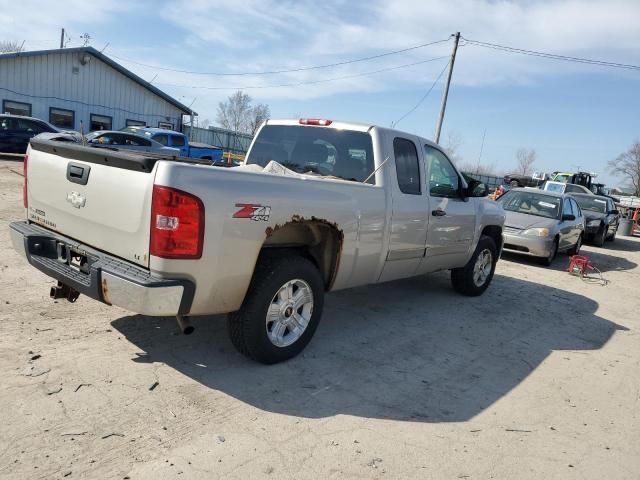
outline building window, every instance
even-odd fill
[[[173,124],[169,122],[163,122],[159,121],[158,124],[158,128],[166,129],[169,130],[173,130]]]
[[[14,115],[31,116],[32,112],[32,108],[31,104],[13,101],[7,100],[3,100],[3,106],[2,113],[12,114]]]
[[[51,107],[49,113],[49,122],[57,127],[69,129],[73,129],[75,125],[75,115],[74,111],[59,108]]]
[[[108,116],[92,114],[90,116],[90,131],[103,130],[112,130],[112,117]]]
[[[146,127],[146,122],[138,120],[127,119],[126,122],[126,127],[134,126],[135,127]]]

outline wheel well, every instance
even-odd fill
[[[204,156],[202,157],[201,158],[201,159],[206,160],[212,160],[212,157],[210,156]]]
[[[499,252],[501,248],[503,240],[502,235],[502,231],[501,227],[497,226],[487,226],[482,230],[481,235],[486,235],[493,239]]]
[[[343,240],[343,233],[336,225],[326,221],[314,218],[310,220],[294,217],[291,221],[281,226],[267,227],[265,232],[266,236],[261,253],[270,252],[281,249],[300,254],[312,261],[319,270],[322,276],[327,290],[331,288],[338,270]]]

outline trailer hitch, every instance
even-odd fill
[[[79,292],[65,284],[59,281],[58,282],[57,286],[51,287],[50,292],[50,297],[54,299],[65,298],[70,302],[73,303],[79,298],[80,292]]]

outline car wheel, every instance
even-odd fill
[[[509,183],[510,186],[513,187],[519,187],[519,184],[517,180],[511,180]]]
[[[607,238],[607,240],[612,242],[615,241],[617,230],[614,230],[612,234]]]
[[[488,287],[493,277],[498,257],[497,247],[494,241],[491,237],[482,235],[471,258],[464,267],[451,270],[451,279],[453,287],[458,292],[468,296],[477,296],[482,294]]]
[[[603,246],[607,236],[607,230],[606,226],[602,225],[600,229],[596,234],[594,237],[594,245],[598,247],[602,247]]]
[[[551,266],[557,255],[559,242],[558,243],[558,238],[555,238],[550,252],[548,256],[540,258],[540,263],[545,266]]]
[[[313,263],[305,258],[295,255],[265,255],[259,262],[248,292],[240,309],[228,315],[228,328],[231,341],[238,351],[256,361],[266,364],[272,364],[288,360],[302,351],[311,339],[317,327],[322,314],[324,295],[324,285],[320,273]]]
[[[583,235],[581,234],[578,239],[575,245],[568,251],[568,255],[575,255],[579,254],[582,245],[583,239]]]

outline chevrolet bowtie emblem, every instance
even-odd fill
[[[66,200],[74,207],[79,209],[80,208],[84,207],[86,203],[86,198],[79,193],[74,191],[72,191],[67,194]]]

